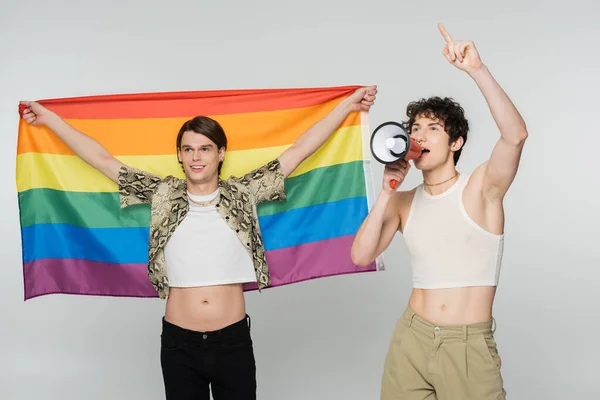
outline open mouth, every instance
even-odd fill
[[[423,155],[430,152],[430,150],[426,148],[422,147],[421,150],[422,154],[420,155]]]
[[[192,171],[199,172],[203,170],[205,166],[201,165],[194,165],[190,166],[190,168]]]

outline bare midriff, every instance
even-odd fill
[[[246,314],[243,288],[241,284],[233,284],[231,285],[223,285],[203,287],[180,288],[170,287],[166,308],[165,321],[186,329],[202,332],[214,331],[230,325],[243,319]]]
[[[443,289],[413,289],[409,303],[415,313],[434,324],[441,325],[461,325],[489,321],[492,317],[492,310],[496,289],[493,285],[485,287],[467,287]]]

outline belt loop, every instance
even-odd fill
[[[246,313],[246,318],[248,326],[248,330],[251,331],[251,319],[249,315],[247,314]]]
[[[413,322],[413,320],[416,314],[413,312],[412,311],[410,316],[409,323],[409,327],[411,327]]]
[[[496,329],[496,321],[494,317],[492,317],[492,334],[494,334]]]
[[[463,325],[463,341],[466,342],[467,342],[468,336],[468,327],[467,325]]]

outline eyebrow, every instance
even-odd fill
[[[439,125],[437,126],[443,127],[443,125],[438,122],[431,122],[433,123],[429,123],[428,126]],[[420,126],[418,127],[422,126],[418,123],[413,123],[413,126]]]
[[[199,148],[211,148],[214,146],[211,144],[207,144],[199,146]],[[185,148],[193,148],[191,147],[193,146],[185,144],[187,145],[183,145],[180,147]]]

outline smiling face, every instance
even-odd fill
[[[182,166],[189,184],[196,185],[200,185],[208,183],[215,185],[218,183],[218,179],[227,146],[227,138],[223,129],[217,121],[211,118],[204,116],[197,116],[192,119],[185,122],[180,129],[176,141],[177,155],[178,159]]]
[[[218,149],[216,144],[207,137],[202,134],[191,131],[185,131],[181,138],[181,144],[178,153],[179,160],[182,164],[187,180],[194,184],[203,184],[218,180],[219,164],[224,157],[225,152],[225,148]]]
[[[449,163],[454,164],[454,152],[461,148],[463,141],[462,136],[450,144],[450,137],[446,131],[444,121],[432,116],[417,115],[411,129],[411,136],[420,143],[423,150],[422,156],[415,160],[414,164],[417,169],[424,171],[429,171],[440,167]]]

